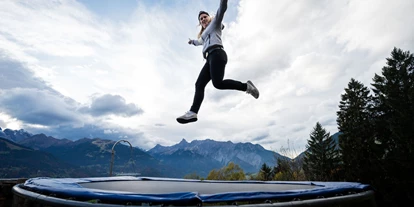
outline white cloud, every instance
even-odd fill
[[[104,132],[106,134],[120,133],[116,130],[106,129],[105,129]]]
[[[0,115],[0,126],[3,130],[7,128],[14,129],[20,129],[22,125],[21,121],[20,121],[15,118],[13,118],[6,114],[1,112]]]
[[[219,1],[188,1],[165,4],[154,2],[140,2],[129,19],[112,20],[94,13],[77,1],[7,1],[0,1],[0,48],[6,56],[16,59],[25,65],[51,89],[81,105],[87,105],[96,94],[118,94],[124,102],[138,106],[145,112],[138,116],[125,117],[112,115],[96,120],[101,129],[93,134],[113,134],[114,138],[127,136],[131,143],[147,149],[158,144],[168,145],[177,143],[183,138],[188,140],[209,138],[224,141],[243,142],[252,141],[270,149],[278,150],[289,143],[303,150],[313,126],[319,121],[331,133],[337,132],[335,120],[341,93],[351,78],[355,78],[368,86],[375,73],[379,73],[394,46],[406,50],[414,51],[414,29],[410,26],[414,19],[411,13],[414,7],[412,0],[397,0],[391,4],[384,0],[297,1],[251,0],[229,1],[229,8],[224,20],[226,25],[223,35],[224,46],[229,58],[225,77],[242,81],[251,79],[260,90],[261,94],[258,101],[241,92],[229,91],[218,91],[210,83],[206,89],[205,98],[199,113],[199,122],[187,125],[179,125],[174,119],[190,108],[193,97],[195,80],[204,63],[200,47],[189,46],[186,42],[189,37],[194,38],[198,31],[196,17],[200,9],[215,13]],[[85,133],[94,127],[83,127]],[[38,79],[27,78],[37,84]]]

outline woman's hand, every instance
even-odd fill
[[[188,44],[192,44],[192,41],[189,37]]]

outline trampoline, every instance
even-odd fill
[[[131,206],[224,206],[229,205],[252,206],[326,206],[360,202],[375,206],[374,194],[369,185],[349,182],[290,182],[268,181],[217,181],[161,178],[149,177],[137,177],[124,176],[120,177],[76,178],[33,178],[13,187],[14,201],[15,207],[22,203],[33,203],[37,206],[120,206],[126,205]]]

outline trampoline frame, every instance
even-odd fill
[[[192,199],[190,204],[179,204],[176,202],[142,202],[138,205],[136,201],[127,202],[112,204],[97,201],[100,206],[106,207],[133,206],[157,205],[162,206],[165,204],[169,205],[186,206],[201,206],[204,204],[208,204],[208,206],[214,206],[221,207],[238,205],[247,207],[258,206],[262,207],[297,206],[328,206],[363,202],[368,205],[375,207],[374,191],[371,188],[364,188],[358,191],[350,191],[344,195],[340,194],[327,197],[319,196],[311,198],[279,200],[278,199],[264,200],[260,201],[256,200],[252,202],[248,200],[242,200],[210,202],[199,201],[196,205]],[[41,204],[47,206],[75,206],[86,207],[97,206],[97,203],[91,203],[86,200],[79,201],[74,198],[61,198],[57,195],[49,192],[49,194],[35,189],[29,189],[22,184],[18,184],[13,187],[14,203],[14,207],[22,206],[18,203],[32,203]],[[170,181],[197,182],[211,182],[226,183],[229,181],[201,181],[197,180],[175,179],[151,178],[135,178],[129,181],[138,181],[135,179],[140,179],[145,182],[145,180]],[[92,182],[128,181],[131,177],[116,178],[118,177],[112,177],[107,180],[103,180],[106,178],[87,178],[92,180]],[[282,183],[298,184],[302,184],[305,182],[284,182]],[[317,182],[319,186],[324,182]],[[123,194],[114,190],[114,194],[118,193]],[[279,183],[272,182],[269,184],[277,184]],[[216,205],[223,203],[226,205]],[[275,201],[276,200],[279,202],[272,202]]]

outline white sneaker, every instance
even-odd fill
[[[185,114],[177,118],[177,121],[182,124],[184,124],[197,121],[198,120],[197,118],[197,114],[191,111],[187,111]]]
[[[250,80],[245,84],[247,84],[247,88],[246,93],[250,94],[251,95],[255,98],[258,99],[259,95],[259,91],[258,90],[253,84]]]

